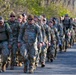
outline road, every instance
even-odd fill
[[[41,68],[40,65],[38,67],[36,71],[32,74],[26,73],[27,74],[23,73],[23,67],[15,67],[15,70],[9,70],[9,67],[8,70],[6,72],[2,73],[0,73],[0,75],[28,75],[26,74],[33,75],[76,75],[76,43],[73,47],[68,49],[67,52],[58,53],[57,57],[54,61],[53,63],[49,62],[46,62],[46,64],[45,68]]]

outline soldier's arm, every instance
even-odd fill
[[[23,24],[20,28],[18,39],[18,41],[20,44],[23,40],[24,29],[24,25]]]
[[[48,27],[47,25],[46,32],[48,42],[52,41],[51,40],[50,29],[49,25]]]
[[[5,24],[6,28],[6,31],[9,43],[10,44],[12,45],[13,41],[12,31],[9,25],[10,24]]]
[[[37,35],[37,38],[39,43],[42,42],[43,42],[42,34],[41,29],[37,26],[36,25],[36,29],[37,33],[36,31]]]
[[[72,22],[74,21],[70,20],[69,19],[70,23],[69,29],[71,30],[73,27]]]
[[[56,38],[57,42],[58,44],[59,42],[59,37],[57,28],[54,28]]]
[[[63,36],[63,27],[61,25],[63,24],[59,25],[59,30],[60,34],[58,35]]]
[[[20,23],[18,23],[18,34],[19,36],[20,27]]]

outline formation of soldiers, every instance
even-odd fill
[[[29,72],[29,73],[33,73],[36,69],[39,63],[40,63],[41,67],[45,67],[45,65],[46,61],[53,62],[57,55],[57,53],[58,49],[61,53],[62,51],[66,52],[67,48],[72,46],[74,44],[76,28],[76,20],[69,17],[67,13],[64,17],[58,18],[54,17],[49,20],[44,16],[46,15],[35,16],[31,15],[27,15],[24,13],[20,15],[19,14],[17,18],[16,19],[16,15],[13,11],[10,15],[10,19],[9,20],[5,22],[4,18],[0,16],[0,72],[5,72],[8,66],[10,66],[10,69],[13,70],[14,70],[14,66],[22,66],[24,63],[24,73]]]

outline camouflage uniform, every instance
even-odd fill
[[[69,30],[73,29],[72,28],[71,21],[70,19],[66,19],[64,18],[63,22],[62,20],[63,26],[63,28],[65,36],[65,52],[68,47],[68,43],[70,46],[69,40],[68,42],[69,38],[68,40],[68,34]]]
[[[36,51],[37,53],[35,64],[36,65],[35,68],[36,70],[37,65],[38,67],[39,61],[39,60],[40,48],[37,43],[38,50]],[[40,29],[40,27],[37,22],[35,23]],[[38,41],[39,41],[39,40],[38,39]]]
[[[58,29],[58,25],[56,23],[54,26],[55,36],[56,34],[56,39],[55,50],[55,58],[57,55],[57,49],[59,45],[59,38]]]
[[[17,66],[22,66],[23,58],[21,54],[20,53],[20,48],[18,48],[17,57]],[[17,19],[18,23],[19,21],[20,27],[20,29],[23,24],[22,20],[23,22],[23,16],[21,15],[19,15]],[[19,29],[19,31],[20,31],[20,30]]]
[[[2,71],[5,71],[6,69],[7,57],[9,56],[10,52],[8,45],[10,45],[8,44],[12,45],[12,35],[11,34],[12,32],[10,28],[7,24],[3,24],[5,25],[2,27],[0,25],[0,70],[2,67]]]
[[[39,39],[39,43],[42,42],[41,39],[41,34],[40,30],[38,26],[34,24],[30,25],[27,23],[25,24],[21,27],[18,41],[19,42],[21,43],[20,52],[21,54],[24,58],[24,69],[25,69],[27,70],[23,72],[27,72],[27,71],[28,61],[29,63],[29,71],[34,70],[34,67],[37,54],[37,52],[38,51],[37,44]],[[38,37],[38,40],[37,39]]]
[[[50,31],[51,41],[50,40],[51,45],[49,47],[47,51],[47,55],[48,61],[50,60],[52,62],[54,58],[55,54],[55,51],[56,47],[55,49],[56,45],[56,37],[54,27],[50,27]]]
[[[58,24],[58,29],[59,41],[59,50],[62,51],[63,47],[63,40],[64,42],[63,35],[63,24],[61,23]]]
[[[50,30],[48,25],[44,24],[45,25],[41,25],[41,29],[43,41],[43,42],[46,44],[41,47],[40,57],[41,67],[44,67],[45,65],[46,58],[47,50],[48,46],[47,43],[50,42],[51,38],[50,37]]]
[[[11,51],[11,69],[14,69],[14,65],[16,65],[16,55],[18,48],[18,38],[20,26],[18,22],[16,21],[10,21],[10,19],[7,23],[9,24],[11,29],[13,33],[12,32],[13,38],[13,43]]]

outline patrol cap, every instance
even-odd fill
[[[15,12],[11,12],[10,17],[15,17],[16,16]]]
[[[34,18],[34,16],[32,15],[28,15],[28,19],[27,17],[28,20],[33,20]]]
[[[69,15],[67,14],[65,14],[65,17],[69,17]]]
[[[1,15],[0,18],[0,22],[4,22],[4,19]]]
[[[41,15],[37,18],[40,20],[44,19],[43,18],[43,16]]]

